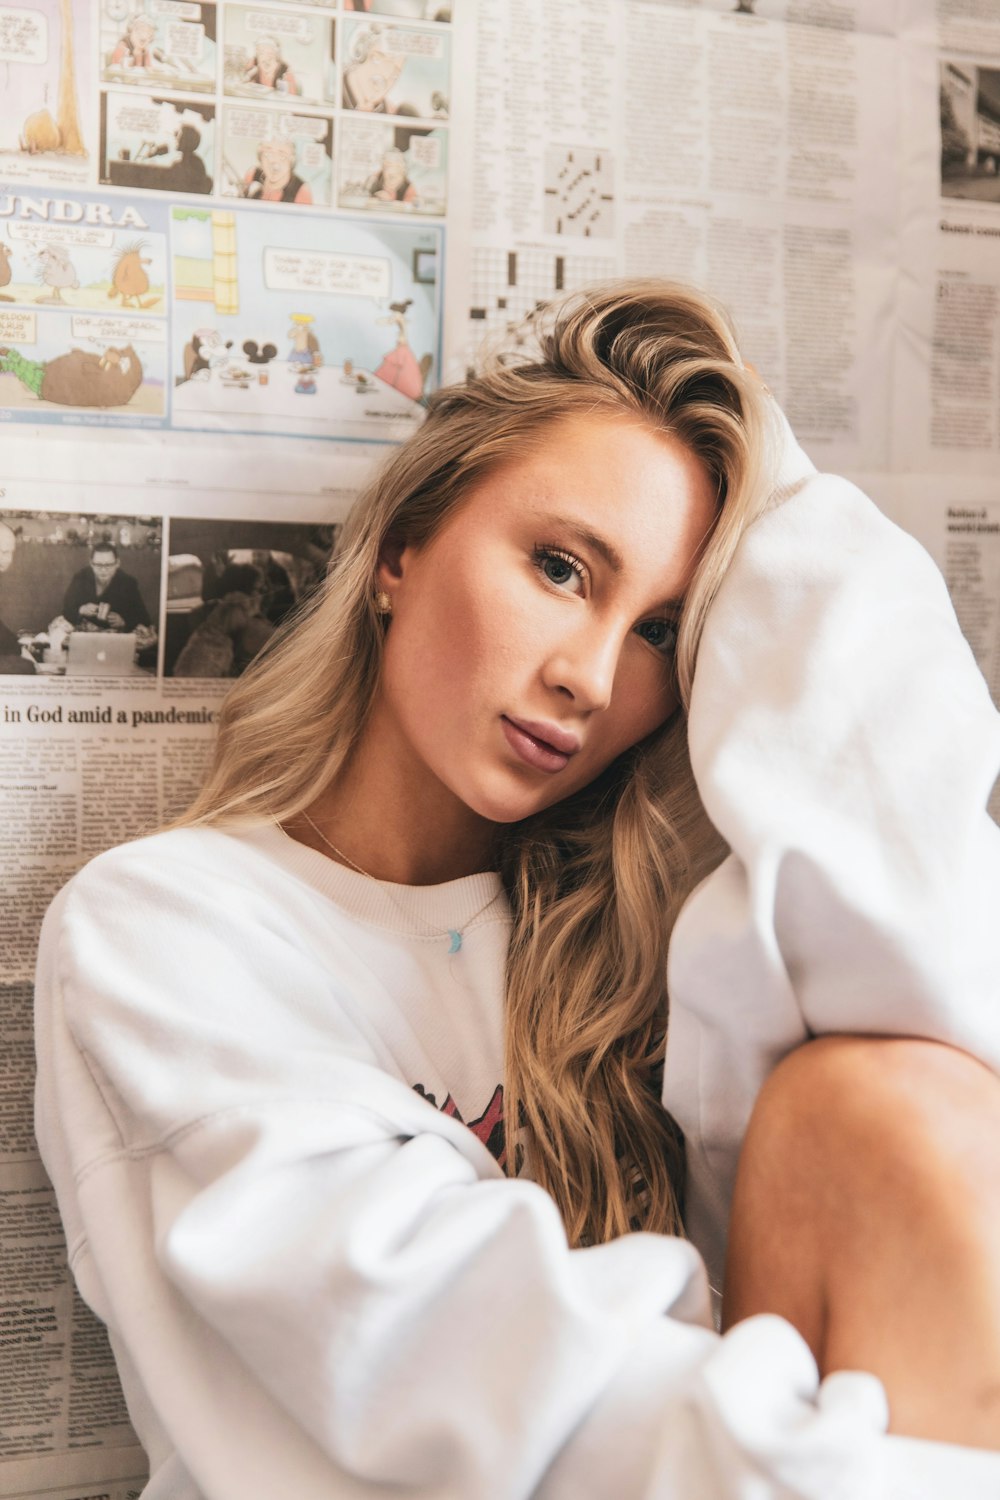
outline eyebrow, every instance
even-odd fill
[[[609,539],[577,520],[553,514],[545,519],[555,528],[568,532],[575,539],[601,556],[613,573],[618,576],[624,572],[625,564],[621,554]],[[663,601],[663,607],[680,611],[683,605],[683,598],[670,598]]]
[[[570,533],[577,540],[599,554],[615,574],[624,572],[624,561],[620,553],[609,540],[577,520],[557,515],[552,515],[546,519],[556,528]]]

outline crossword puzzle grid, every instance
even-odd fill
[[[541,248],[522,249],[516,252],[490,248],[475,248],[472,253],[472,284],[474,300],[469,312],[471,336],[477,341],[487,334],[501,334],[521,322],[530,312],[561,294],[615,276],[617,267],[613,258],[565,254]]]
[[[577,147],[549,147],[545,154],[545,195],[544,228],[546,233],[580,237],[610,237],[613,233],[613,178],[610,152]]]

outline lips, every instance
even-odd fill
[[[535,769],[551,773],[562,770],[580,747],[578,737],[554,724],[515,720],[503,715],[501,721],[505,737],[512,748],[524,762]]]

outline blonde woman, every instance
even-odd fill
[[[79,1289],[108,1326],[157,1500],[370,1497],[906,1497],[1000,1493],[1000,1285],[990,1246],[1000,1225],[996,1132],[998,1062],[997,833],[982,811],[1000,749],[996,718],[932,565],[849,486],[816,475],[740,358],[724,315],[697,293],[664,283],[634,283],[574,298],[540,332],[538,349],[433,396],[425,424],[377,476],[345,529],[329,584],[230,692],[207,785],[181,825],[98,858],[55,901],[44,930],[38,981],[38,1136],[59,1196]],[[713,1329],[705,1264],[718,1264],[730,1228],[724,1336]]]

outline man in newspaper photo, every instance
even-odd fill
[[[117,546],[108,539],[93,543],[89,563],[78,571],[67,586],[61,612],[75,630],[133,633],[138,626],[151,627],[151,618],[140,592],[137,580],[121,568]]]

